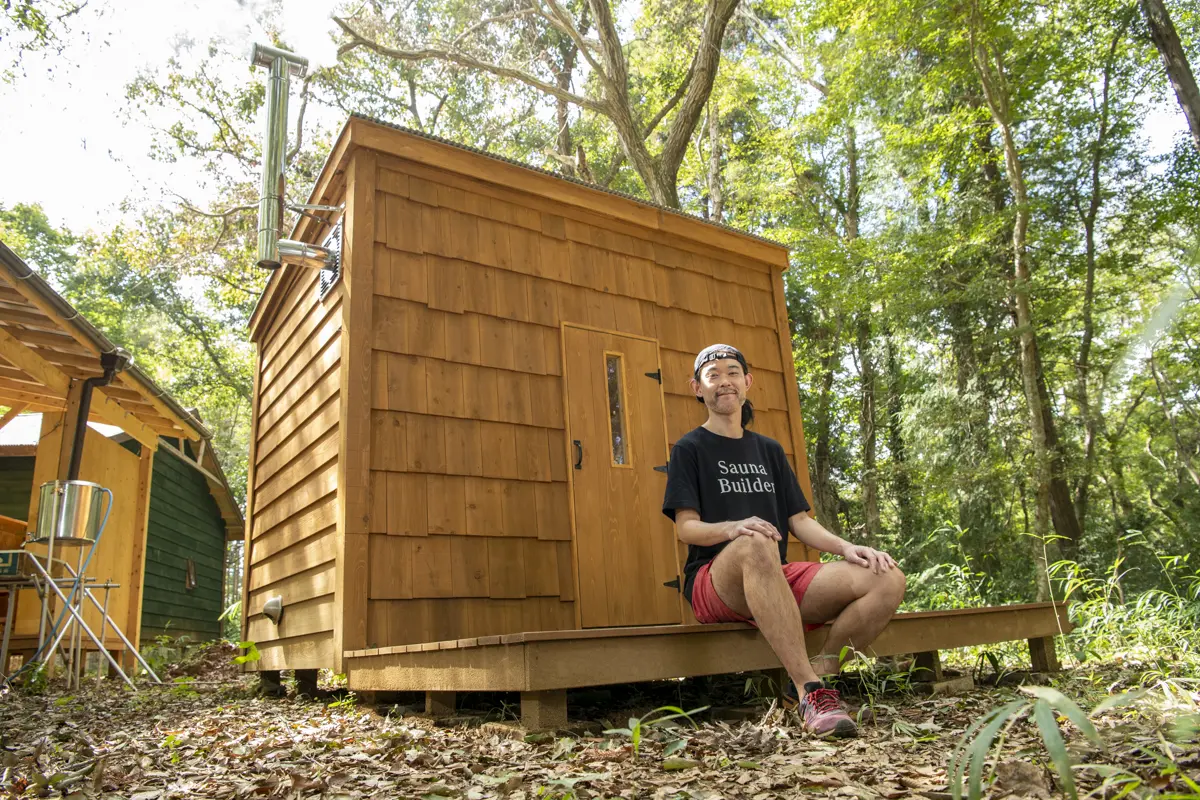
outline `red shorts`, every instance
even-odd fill
[[[744,617],[728,607],[720,598],[714,588],[710,572],[712,561],[701,567],[696,576],[693,585],[691,605],[697,621],[701,623],[740,622],[755,623],[752,619]],[[824,564],[819,562],[792,562],[781,565],[785,577],[799,606],[809,585]],[[806,630],[814,630],[822,626],[818,624],[805,624]]]

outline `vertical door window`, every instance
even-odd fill
[[[606,379],[608,394],[609,424],[612,453],[612,462],[614,466],[631,466],[630,451],[627,435],[626,404],[624,392],[624,366],[621,354],[605,352]]]
[[[195,589],[197,585],[196,568],[194,560],[188,557],[185,567],[185,589],[189,591]]]

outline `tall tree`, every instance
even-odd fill
[[[614,128],[625,159],[634,167],[651,199],[663,205],[679,208],[678,174],[694,132],[709,99],[718,70],[725,32],[740,0],[706,0],[701,13],[697,33],[692,37],[690,62],[674,93],[651,114],[632,92],[631,61],[608,0],[589,0],[586,6],[575,11],[555,0],[530,0],[490,11],[481,20],[440,32],[441,37],[406,32],[390,25],[391,12],[377,7],[364,7],[351,16],[333,18],[347,38],[341,49],[342,55],[363,47],[387,58],[414,63],[440,61],[520,83],[560,103],[566,103],[606,118]],[[502,25],[549,27],[570,38],[590,70],[585,93],[569,90],[561,68],[546,75],[545,67],[527,56],[522,63],[506,63],[503,46],[489,53],[485,35],[491,27]],[[660,146],[655,153],[648,140],[665,121]],[[596,38],[587,37],[588,24],[595,26]]]
[[[1176,95],[1177,100],[1187,120],[1196,147],[1200,150],[1200,90],[1177,31],[1172,21],[1164,0],[1138,0],[1153,41],[1161,57],[1169,80]]]

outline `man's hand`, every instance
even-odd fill
[[[842,554],[846,561],[870,569],[876,574],[881,574],[895,567],[896,563],[892,557],[886,553],[869,547],[847,543],[843,549]]]
[[[759,535],[774,541],[780,541],[782,536],[773,524],[756,516],[741,520],[727,523],[727,538],[732,541],[740,536],[752,536]]]

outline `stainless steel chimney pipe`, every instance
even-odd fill
[[[251,64],[270,68],[266,102],[267,118],[262,146],[262,179],[259,203],[258,244],[258,266],[269,269],[275,269],[281,266],[278,243],[286,193],[285,163],[290,75],[304,77],[308,66],[307,59],[277,48],[254,43],[250,55]]]

